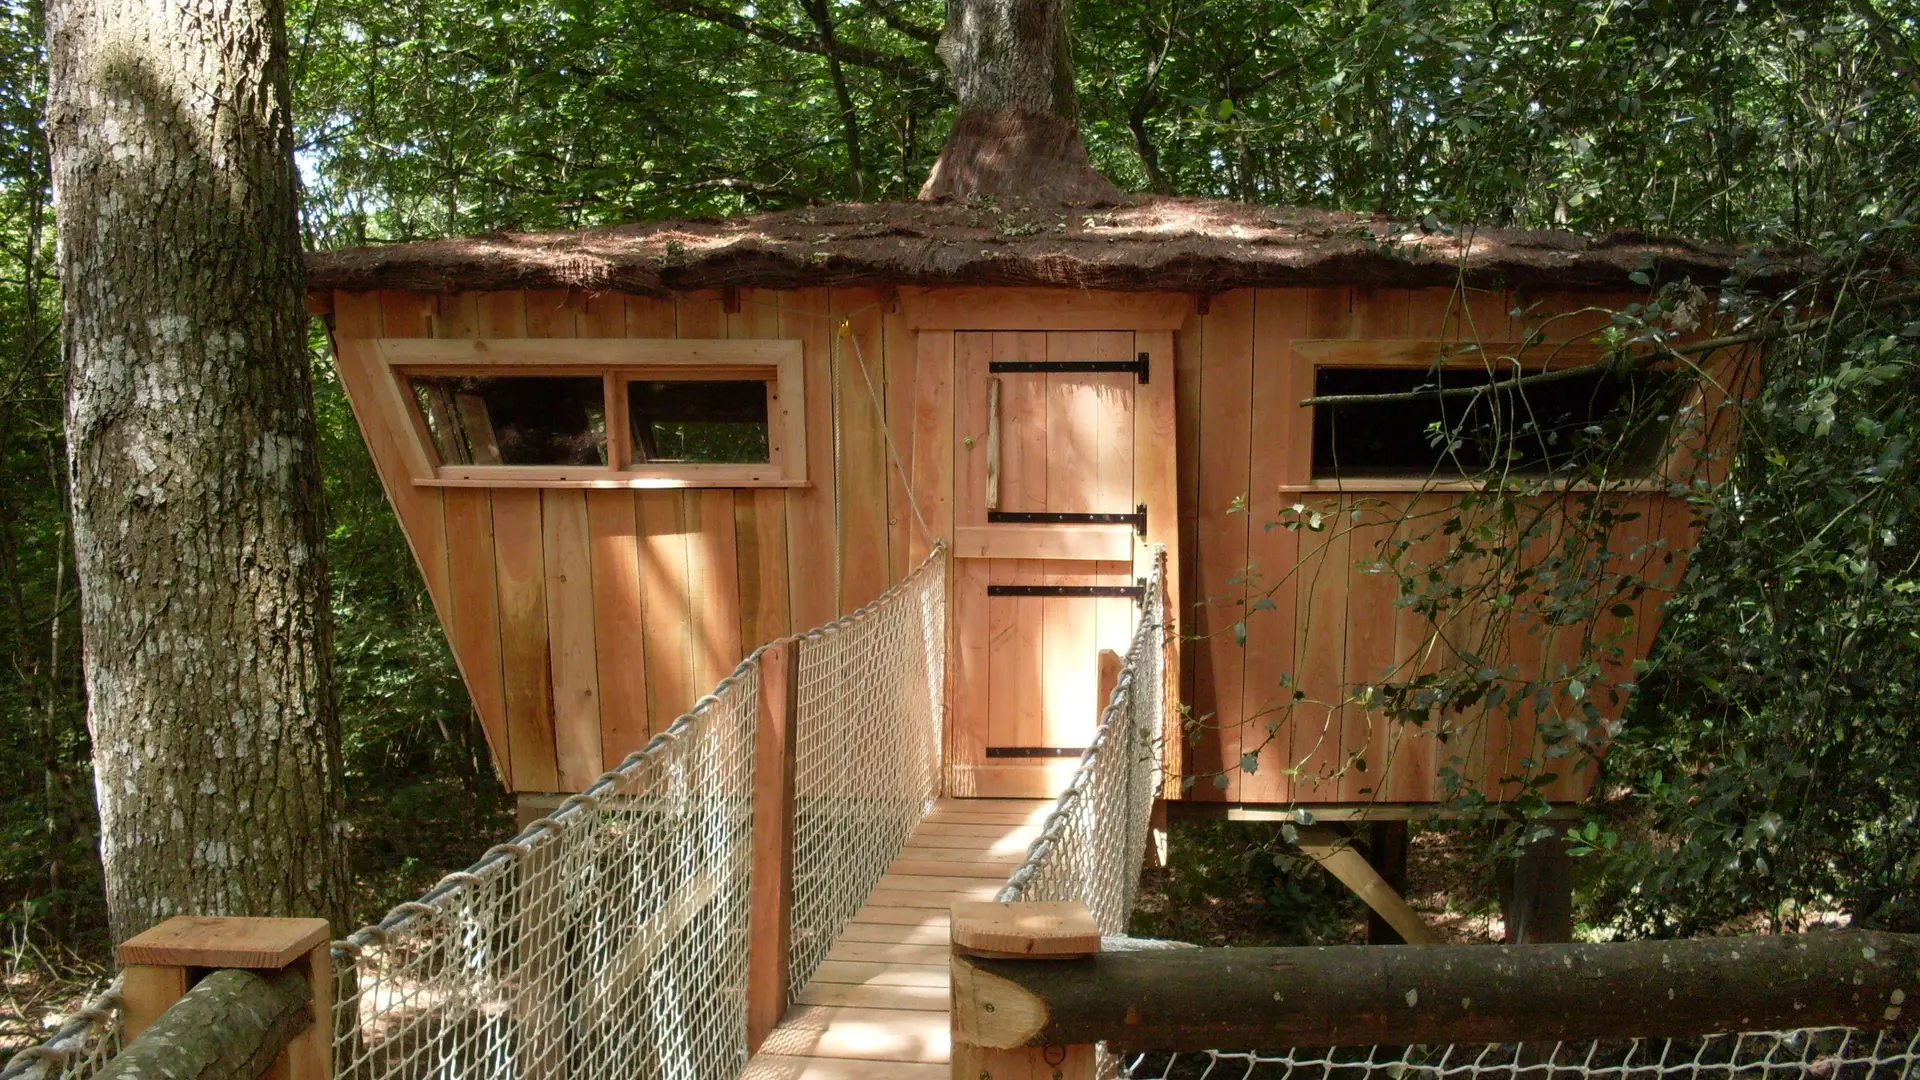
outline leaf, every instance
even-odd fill
[[[1246,753],[1242,755],[1240,762],[1241,769],[1248,774],[1256,774],[1258,770],[1258,753]]]

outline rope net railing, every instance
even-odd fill
[[[122,981],[117,976],[106,988],[90,998],[63,1021],[45,1042],[17,1050],[0,1071],[0,1080],[88,1080],[121,1049]]]
[[[1318,1049],[1295,1048],[1282,1052],[1234,1052],[1124,1053],[1117,1076],[1133,1080],[1668,1080],[1904,1080],[1920,1069],[1920,1034],[1913,1031],[1870,1031],[1841,1027],[1664,1039],[1603,1040]]]
[[[879,599],[847,617],[803,635],[799,643],[797,707],[795,721],[795,804],[789,996],[805,987],[829,949],[901,850],[940,792],[944,710],[946,549],[939,545],[915,571]]]
[[[335,1075],[362,1080],[548,1080],[618,1077],[731,1080],[746,1063],[745,996],[753,749],[760,683],[757,652],[661,734],[554,812],[382,920],[334,944],[335,965],[350,970],[356,987],[336,1004]]]
[[[1012,874],[996,898],[1002,902],[1078,900],[1088,905],[1103,935],[1124,935],[1138,895],[1153,803],[1162,783],[1162,743],[1166,726],[1166,559],[1164,547],[1156,547],[1135,631],[1096,732],[1022,864]]]

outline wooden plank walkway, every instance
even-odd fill
[[[741,1080],[947,1080],[949,1069],[949,910],[960,900],[990,900],[1020,862],[1053,803],[1042,800],[940,799],[913,835],[744,1073]]]

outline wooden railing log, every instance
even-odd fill
[[[1829,1026],[1875,1029],[1914,1023],[1920,1010],[1920,936],[1867,932],[1523,946],[1352,946],[1292,948],[1217,948],[1109,953],[1041,963],[955,955],[955,986],[966,983],[980,1013],[995,1019],[969,1035],[978,1046],[1008,1048],[1109,1042],[1136,1050],[1431,1044],[1663,1037]]]
[[[313,1021],[307,974],[295,967],[272,971],[224,969],[205,976],[103,1067],[95,1080],[254,1080],[269,1070],[279,1056]]]

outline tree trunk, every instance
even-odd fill
[[[283,11],[279,0],[213,0],[192,4],[130,0],[52,0],[46,13],[51,79],[47,105],[60,252],[74,543],[107,895],[114,935],[121,940],[172,914],[321,916],[342,924],[346,894],[338,720],[331,683],[324,521],[306,343]]]
[[[1068,17],[1071,0],[947,0],[947,22],[937,50],[947,68],[960,107],[942,153],[920,193],[921,200],[984,195],[1054,203],[1094,203],[1118,201],[1119,190],[1092,168],[1079,133]]]

